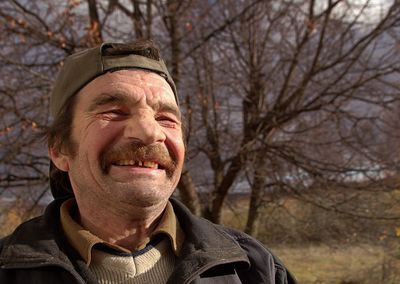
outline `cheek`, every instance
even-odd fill
[[[100,154],[112,146],[118,138],[123,132],[123,127],[121,123],[118,123],[106,121],[96,121],[88,126],[83,132],[81,136],[82,137],[80,145],[81,150],[87,153],[91,156],[95,156],[94,158],[98,158]]]
[[[168,147],[174,154],[176,158],[178,163],[183,163],[185,152],[185,148],[183,140],[182,132],[178,130],[172,130],[170,131],[166,131],[166,136],[167,138],[166,143]]]

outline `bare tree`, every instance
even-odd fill
[[[195,92],[196,101],[191,97],[191,106],[198,117],[196,128],[197,143],[193,146],[208,159],[213,178],[211,202],[206,206],[207,216],[215,222],[220,222],[223,203],[227,195],[241,178],[241,174],[246,173],[251,187],[251,197],[247,231],[253,233],[266,189],[290,191],[298,195],[311,184],[334,184],[348,182],[347,176],[355,173],[371,179],[371,170],[378,162],[368,153],[374,145],[362,128],[370,128],[377,134],[378,113],[387,108],[397,98],[398,88],[389,79],[398,73],[399,64],[396,42],[389,36],[397,30],[399,20],[398,5],[394,3],[377,22],[364,23],[369,2],[358,8],[344,1],[328,1],[326,5],[322,6],[313,1],[300,1],[277,5],[266,2],[231,6],[229,1],[221,2],[212,20],[220,18],[226,21],[239,15],[238,20],[216,35],[191,56],[193,63],[190,68],[196,71],[196,81],[190,85],[191,93]],[[198,39],[214,28],[216,24],[204,23]]]
[[[2,124],[0,130],[0,192],[2,196],[15,195],[32,198],[33,205],[46,195],[48,162],[45,144],[34,135],[49,124],[48,97],[52,82],[65,56],[85,47],[92,46],[104,40],[129,41],[139,38],[154,39],[160,46],[179,89],[187,130],[188,160],[179,185],[181,197],[193,212],[200,214],[201,208],[205,216],[216,222],[221,222],[223,205],[229,193],[238,191],[250,193],[247,233],[256,234],[261,209],[271,197],[270,193],[285,192],[321,207],[340,209],[339,205],[325,206],[323,200],[312,199],[304,193],[312,187],[352,186],[370,190],[383,180],[381,173],[397,174],[396,164],[389,162],[391,154],[382,155],[380,149],[389,140],[382,138],[388,130],[384,128],[381,113],[390,113],[398,99],[399,45],[399,4],[394,2],[383,9],[380,16],[370,20],[371,3],[356,4],[343,0],[321,2],[309,0],[275,2],[258,0],[246,1],[217,1],[173,0],[164,1],[108,0],[33,1],[8,0],[0,2],[0,92]],[[399,139],[392,134],[392,146]]]

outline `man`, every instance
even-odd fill
[[[44,215],[20,225],[14,233],[1,241],[0,252],[0,283],[296,283],[293,278],[276,258],[257,241],[240,232],[214,224],[194,216],[177,200],[170,198],[179,180],[184,160],[185,150],[182,131],[182,122],[175,85],[155,47],[149,41],[139,41],[132,44],[105,43],[98,47],[83,51],[69,57],[63,66],[53,88],[50,105],[54,121],[47,134],[51,161],[50,181],[52,193],[55,199],[47,208]]]

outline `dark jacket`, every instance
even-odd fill
[[[172,284],[187,283],[231,283],[296,283],[281,262],[276,258],[257,241],[247,235],[235,230],[213,224],[204,219],[195,217],[178,201],[171,199],[175,213],[185,234],[185,240],[173,272],[168,282]],[[33,219],[19,226],[13,234],[0,241],[0,283],[14,284],[41,283],[97,283],[96,279],[79,255],[69,244],[65,238],[60,225],[59,207],[64,200],[55,200],[47,208],[43,216]]]

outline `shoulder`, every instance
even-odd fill
[[[241,247],[243,249],[247,252],[249,256],[255,259],[263,259],[267,258],[275,262],[276,260],[280,264],[278,259],[273,255],[273,253],[257,240],[251,236],[241,231],[232,228],[219,225],[215,225],[225,234],[230,237],[238,243]]]
[[[40,234],[43,221],[43,217],[40,216],[29,220],[18,225],[14,231],[10,234],[1,238],[0,241],[0,256],[4,256],[4,251],[8,246],[21,243],[22,244]]]
[[[0,256],[3,249],[5,243],[7,243],[7,242],[10,237],[11,236],[7,236],[0,238]]]
[[[175,199],[170,199],[178,220],[185,234],[185,243],[193,243],[191,247],[201,248],[205,251],[211,247],[218,248],[220,251],[223,246],[227,250],[231,250],[244,257],[249,265],[246,269],[241,269],[236,272],[243,283],[273,283],[292,284],[297,283],[283,264],[270,250],[266,248],[258,241],[252,237],[238,230],[212,223],[205,219],[193,215],[185,206]]]
[[[220,230],[235,241],[246,253],[250,262],[250,270],[245,273],[247,275],[241,275],[253,279],[265,279],[266,276],[269,281],[274,281],[270,283],[287,283],[292,284],[296,283],[295,279],[290,273],[281,260],[260,242],[254,238],[238,230],[220,225],[216,225]],[[248,283],[259,283],[250,279]]]
[[[11,234],[0,239],[0,283],[14,283],[15,278],[17,274],[18,269],[9,269],[6,267],[11,267],[15,264],[19,265],[18,264],[25,261],[27,257],[27,252],[30,247],[34,246],[38,246],[38,243],[32,243],[30,239],[31,239],[35,231],[37,235],[38,233],[36,223],[38,222],[38,218],[35,218],[19,225]]]
[[[44,226],[43,221],[44,223],[43,216],[39,216],[28,220],[18,225],[12,233],[2,238],[0,241],[1,244],[6,244],[8,240],[13,240],[27,237],[31,237],[33,233],[35,233],[39,230]]]
[[[18,257],[25,255],[28,253],[35,253],[45,244],[53,244],[55,239],[60,233],[58,223],[59,215],[56,208],[52,202],[46,209],[45,214],[31,219],[21,224],[9,235],[0,240],[0,260],[1,262],[13,260]]]

